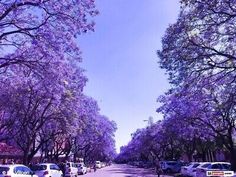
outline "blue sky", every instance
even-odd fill
[[[155,112],[158,105],[156,101],[157,97],[165,92],[169,87],[167,78],[163,70],[159,69],[156,51],[161,48],[161,39],[168,25],[175,22],[179,11],[179,5],[178,0],[97,0],[97,6],[101,14],[95,19],[96,23],[95,32],[84,35],[78,40],[81,47],[83,59],[83,67],[89,80],[85,89],[86,94],[93,97],[98,101],[102,114],[106,115],[117,123],[118,129],[116,133],[116,145],[118,152],[120,146],[127,144],[131,138],[130,134],[138,128],[144,127],[148,124],[144,120],[151,116],[156,120],[163,118]]]

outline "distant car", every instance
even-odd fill
[[[0,177],[38,177],[38,176],[34,174],[34,173],[31,169],[26,166],[19,164],[13,164],[15,165],[11,164],[13,165],[0,165]]]
[[[181,170],[181,166],[183,165],[181,162],[177,161],[162,161],[161,163],[160,161],[160,166],[162,170],[166,173],[179,173]]]
[[[51,163],[40,163],[42,164],[33,165],[31,168],[31,170],[35,172],[35,174],[39,177],[63,177],[63,174],[59,167],[55,164]]]
[[[86,174],[87,172],[87,168],[84,163],[78,163],[76,164],[78,169],[78,174]]]
[[[196,177],[206,177],[207,170],[208,171],[224,171],[231,170],[231,164],[227,162],[206,162],[208,163],[204,163],[204,164],[199,166],[198,168],[197,166],[196,173]]]
[[[194,162],[190,163],[190,164],[186,166],[182,166],[181,169],[181,175],[183,176],[187,176],[196,177],[196,168],[202,163],[198,162]]]
[[[67,162],[66,165],[65,173],[65,177],[76,177],[78,174],[78,170],[77,165],[73,162]]]
[[[137,167],[142,168],[144,168],[145,164],[143,161],[139,161]]]
[[[95,163],[96,167],[97,168],[99,169],[102,168],[102,165],[100,161],[96,161],[96,165]]]
[[[92,167],[88,166],[87,168],[87,172],[92,172]]]

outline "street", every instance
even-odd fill
[[[154,175],[154,174],[151,170],[138,168],[131,166],[127,165],[123,165],[115,164],[110,166],[102,169],[97,170],[94,174],[94,172],[83,175],[86,177],[157,177],[157,175]]]

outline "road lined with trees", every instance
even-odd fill
[[[0,141],[17,148],[23,153],[22,163],[28,165],[32,160],[34,156],[40,154],[40,161],[58,162],[61,156],[72,161],[82,158],[86,164],[91,164],[98,160],[109,163],[116,156],[114,134],[117,128],[116,123],[100,113],[99,105],[96,100],[84,94],[84,87],[88,81],[81,66],[82,59],[77,37],[88,32],[94,31],[94,18],[98,13],[94,0],[35,0],[0,0],[0,125]],[[158,98],[158,102],[161,106],[157,108],[157,112],[163,114],[164,119],[154,123],[150,123],[147,127],[136,131],[128,145],[121,148],[121,152],[115,160],[120,163],[127,163],[133,161],[151,162],[153,166],[157,167],[156,162],[163,160],[179,160],[184,155],[188,156],[188,161],[199,161],[214,160],[213,155],[216,151],[224,152],[228,157],[233,169],[236,170],[235,124],[236,108],[236,0],[230,0],[181,0],[181,10],[177,21],[168,28],[162,40],[162,47],[157,53],[160,59],[159,64],[168,74],[171,87],[166,93]],[[129,175],[143,174],[143,170],[120,165],[111,167],[111,171],[104,171],[107,176],[111,173],[117,173]],[[149,165],[141,163],[138,165]]]

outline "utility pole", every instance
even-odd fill
[[[154,122],[153,117],[151,115],[147,120],[143,120],[144,122],[148,122],[148,126],[152,126]]]

